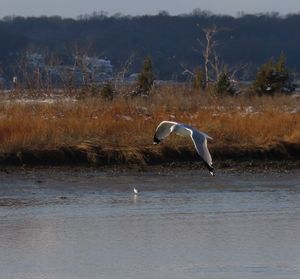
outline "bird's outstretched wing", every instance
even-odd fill
[[[211,156],[207,146],[207,138],[208,138],[212,139],[207,135],[195,129],[190,128],[186,128],[190,133],[191,137],[197,152],[201,157],[206,164],[209,170],[212,171],[213,171],[213,169],[212,165],[213,165]]]
[[[178,124],[177,122],[167,121],[163,121],[157,126],[156,131],[154,135],[153,143],[155,144],[159,143],[162,139],[166,138],[172,131],[171,127]]]

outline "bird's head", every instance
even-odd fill
[[[160,140],[155,136],[157,135],[154,135],[153,144],[159,144],[161,140]]]

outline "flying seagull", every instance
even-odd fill
[[[212,160],[210,153],[207,147],[207,139],[212,139],[211,137],[204,133],[188,125],[180,123],[169,121],[162,121],[156,129],[154,136],[153,144],[157,144],[165,138],[172,133],[182,136],[191,137],[197,152],[203,160],[205,165],[209,170],[211,175],[214,176],[214,172]]]

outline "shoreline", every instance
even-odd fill
[[[210,92],[198,92],[176,87],[157,88],[146,98],[128,98],[120,95],[112,100],[104,100],[99,97],[88,96],[82,99],[70,100],[53,98],[53,102],[27,102],[27,98],[19,102],[19,98],[1,103],[0,126],[0,166],[74,166],[135,168],[144,169],[151,166],[175,165],[180,164],[203,165],[190,139],[171,135],[165,143],[153,146],[152,141],[156,126],[164,119],[188,124],[208,134],[215,140],[208,141],[208,147],[212,156],[215,169],[224,168],[228,165],[250,164],[255,161],[262,165],[266,164],[270,161],[277,161],[284,165],[283,161],[300,161],[300,113],[299,108],[300,100],[285,95],[267,96],[216,96]]]
[[[106,148],[90,143],[83,143],[75,146],[63,146],[52,149],[28,149],[16,152],[0,154],[0,168],[24,166],[27,167],[84,167],[132,169],[143,170],[153,167],[159,167],[176,168],[180,166],[184,166],[188,169],[205,169],[200,158],[193,148],[183,147],[172,148],[168,146],[162,146],[158,148],[149,147],[131,148],[114,147]],[[213,146],[210,148],[214,163],[216,169],[236,168],[241,169],[254,167],[263,168],[300,168],[300,143],[280,142],[267,147],[244,148],[236,146],[222,147]]]

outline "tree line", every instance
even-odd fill
[[[47,60],[56,55],[58,63],[68,63],[76,52],[84,52],[88,55],[102,57],[111,60],[115,72],[121,71],[125,65],[130,66],[129,72],[138,72],[145,57],[150,57],[154,66],[156,78],[165,79],[183,80],[187,78],[184,72],[185,68],[194,71],[196,68],[205,64],[205,59],[202,52],[205,41],[204,29],[210,26],[216,26],[222,30],[215,35],[216,44],[215,49],[221,62],[232,68],[244,65],[243,70],[237,73],[239,79],[246,80],[254,79],[258,68],[272,57],[277,58],[281,53],[285,54],[287,66],[294,72],[300,72],[300,54],[298,50],[300,43],[300,38],[298,28],[300,24],[300,14],[294,14],[283,16],[272,14],[242,15],[238,17],[223,15],[215,15],[198,9],[189,14],[171,16],[165,12],[150,16],[126,16],[120,15],[108,16],[104,13],[96,13],[86,16],[81,16],[76,19],[62,18],[57,16],[47,17],[22,17],[16,16],[4,17],[0,22],[0,75],[11,75],[16,69],[16,63],[23,53],[29,50],[45,53]]]

